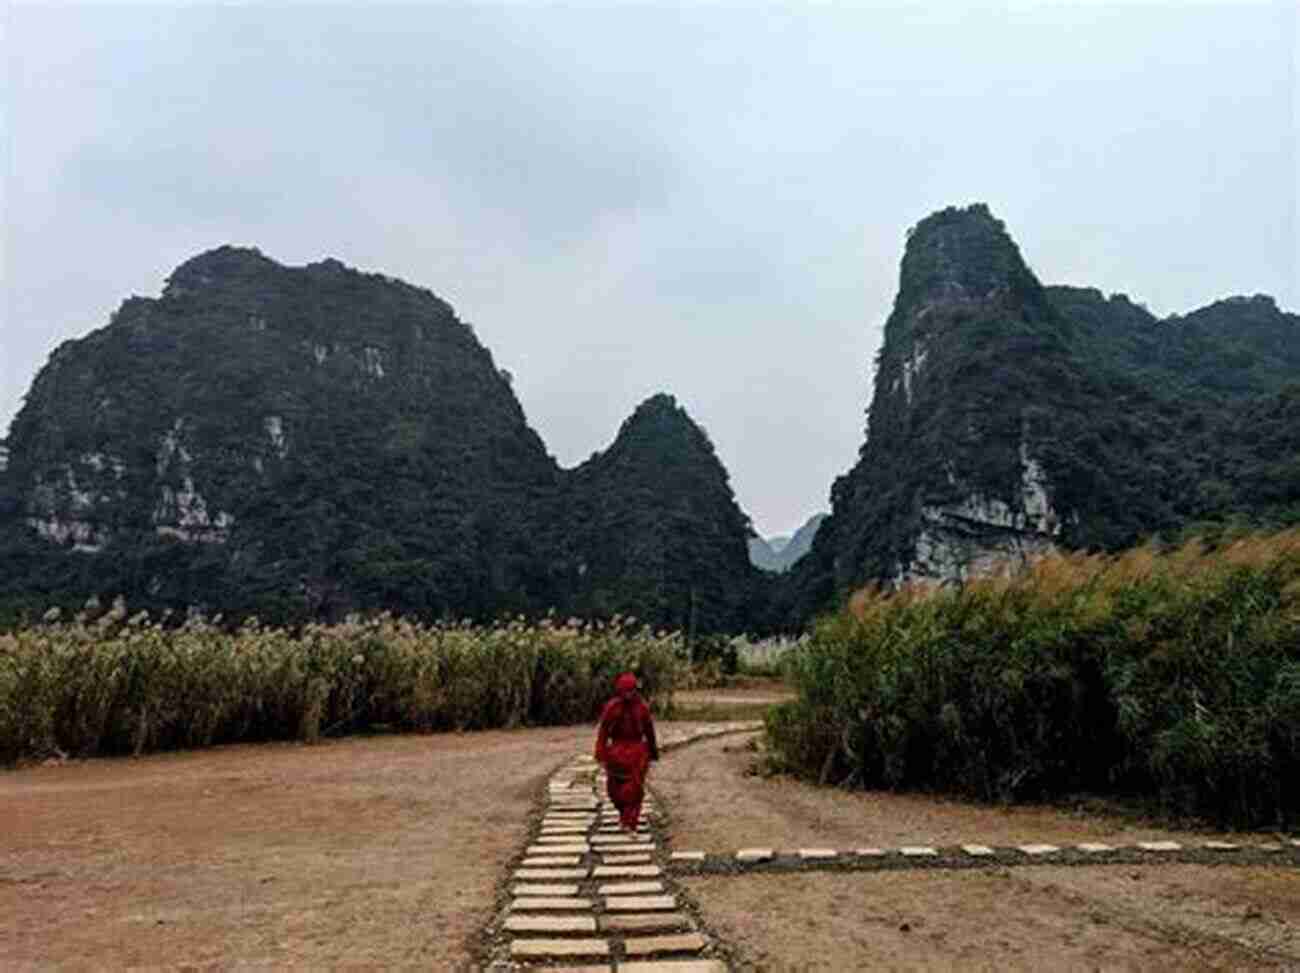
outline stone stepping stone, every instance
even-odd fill
[[[596,920],[590,916],[540,916],[512,915],[506,919],[504,927],[508,932],[558,933],[587,932],[596,933]]]
[[[561,855],[557,856],[544,856],[525,858],[522,862],[523,867],[577,866],[581,860],[581,855]]]
[[[593,867],[592,878],[650,878],[659,877],[662,873],[661,867],[654,865],[628,865],[612,866],[601,865]]]
[[[595,956],[608,956],[610,952],[608,941],[602,940],[559,939],[517,939],[511,942],[510,949],[511,957],[530,958]]]
[[[626,914],[607,914],[601,916],[597,919],[602,932],[650,932],[671,929],[690,928],[691,920],[686,914],[679,912],[660,912],[658,913]]]
[[[1279,843],[1262,843],[1254,845],[1254,848],[1258,851],[1269,853],[1279,852],[1283,850],[1283,846]]]
[[[1239,850],[1240,845],[1234,843],[1218,841],[1204,841],[1202,847],[1208,850],[1221,851],[1234,851]]]
[[[926,857],[937,856],[938,852],[933,847],[925,846],[904,846],[898,849],[901,854],[907,857]]]
[[[520,868],[515,871],[514,878],[518,880],[529,880],[540,881],[581,879],[587,877],[589,873],[589,868],[580,866],[576,868]]]
[[[635,836],[627,835],[611,835],[595,834],[590,839],[593,844],[613,845],[632,844],[647,844],[651,842],[651,838],[647,835],[644,836],[640,835]]]
[[[650,864],[653,857],[649,854],[628,854],[626,855],[603,855],[601,865],[629,865]]]
[[[701,851],[680,851],[671,853],[670,860],[675,861],[687,862],[692,861],[701,862],[705,860],[705,852]]]
[[[643,881],[641,882],[627,882],[606,884],[598,886],[596,893],[603,896],[610,895],[640,895],[656,893],[662,893],[664,889],[663,883],[656,881]]]
[[[536,884],[525,883],[515,885],[510,892],[516,897],[533,897],[540,896],[563,897],[576,897],[579,889],[579,884]]]
[[[1027,844],[1018,846],[1020,851],[1027,855],[1034,856],[1038,856],[1056,853],[1061,849],[1057,846],[1046,844]]]
[[[802,848],[798,849],[798,857],[803,860],[821,860],[834,858],[838,855],[834,849],[816,848]]]
[[[587,842],[574,837],[573,833],[566,834],[540,834],[536,840],[535,844],[550,844],[554,845],[573,844],[582,844],[586,846]]]
[[[630,937],[624,940],[624,952],[630,956],[640,956],[664,953],[689,952],[698,952],[707,945],[707,940],[698,933],[646,937]]]
[[[587,910],[592,909],[592,900],[578,897],[563,897],[539,896],[537,897],[521,897],[513,899],[511,903],[511,911],[564,911]]]
[[[537,855],[563,855],[586,854],[592,850],[586,843],[557,843],[555,844],[545,844],[531,845],[526,848],[525,854],[530,856]]]
[[[609,896],[605,898],[605,910],[611,912],[643,912],[661,910],[674,910],[676,906],[675,896],[669,895],[658,895],[656,896]]]
[[[882,857],[887,854],[886,850],[878,847],[859,847],[853,852],[860,857]]]
[[[774,854],[773,849],[769,848],[747,848],[738,850],[735,857],[739,862],[755,862],[764,861],[772,859]]]
[[[988,846],[973,844],[968,844],[960,846],[965,853],[974,857],[987,857],[995,854],[994,849]]]
[[[1081,851],[1090,854],[1097,854],[1111,852],[1115,850],[1112,845],[1101,843],[1081,843],[1074,846]]]
[[[1143,850],[1154,852],[1174,852],[1179,851],[1183,848],[1180,843],[1173,841],[1149,841],[1145,842],[1138,842],[1138,847]]]
[[[632,973],[726,973],[727,966],[720,960],[694,960],[621,962],[618,969]]]
[[[567,837],[571,840],[576,836],[585,838],[587,834],[587,829],[579,825],[577,826],[543,826],[539,833],[539,841],[546,838],[562,838]]]

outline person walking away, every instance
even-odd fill
[[[637,678],[632,672],[624,672],[617,677],[614,684],[615,694],[606,704],[601,714],[595,749],[595,757],[606,769],[609,797],[619,811],[621,829],[634,833],[638,825],[644,796],[645,779],[649,763],[659,759],[653,719],[649,707],[637,691]]]

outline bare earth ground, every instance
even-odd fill
[[[463,968],[492,913],[498,884],[523,843],[530,810],[548,771],[591,742],[592,727],[353,739],[311,747],[287,744],[244,746],[126,760],[102,760],[0,773],[0,968],[89,968],[214,966]],[[1300,873],[1297,869],[1155,865],[858,873],[795,873],[685,879],[707,921],[751,962],[766,969],[960,968],[1253,969],[1300,967]],[[745,737],[730,737],[669,753],[650,778],[667,807],[674,847],[719,851],[746,845],[851,847],[876,844],[1102,840],[1120,842],[1169,836],[1159,829],[1042,808],[1004,810],[906,796],[850,794],[746,776]],[[741,692],[743,705],[771,689]]]
[[[458,968],[470,961],[470,942],[487,922],[508,861],[522,846],[530,810],[547,773],[579,748],[590,747],[594,727],[347,739],[312,747],[290,744],[247,745],[141,758],[86,761],[0,774],[0,969],[50,964],[72,968],[234,965]]]
[[[1300,870],[1164,864],[1160,866],[1027,867],[949,872],[810,873],[696,877],[682,880],[718,933],[739,947],[747,960],[764,969],[1259,969],[1300,967]],[[1001,809],[919,796],[845,792],[745,774],[753,755],[742,736],[693,745],[663,762],[651,780],[671,816],[672,847],[717,852],[744,846],[852,848],[866,846],[1104,842],[1116,844],[1171,837],[1185,841],[1194,834],[1042,807]]]

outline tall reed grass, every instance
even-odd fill
[[[241,741],[316,738],[377,728],[430,731],[574,723],[596,718],[617,673],[627,668],[639,672],[646,695],[668,704],[683,665],[681,637],[623,624],[504,623],[492,626],[422,625],[389,617],[306,627],[296,633],[249,623],[233,633],[201,618],[171,629],[141,614],[128,619],[120,602],[100,618],[48,623],[0,636],[0,761],[9,762],[58,755],[122,754]]]
[[[776,763],[803,775],[854,786],[942,791],[999,801],[1049,798],[1083,792],[1157,800],[1164,811],[1236,826],[1293,826],[1300,817],[1300,530],[1244,538],[1213,550],[1197,540],[1163,554],[1150,545],[1115,557],[1068,555],[1047,557],[1017,576],[979,580],[954,589],[863,590],[839,614],[820,620],[810,640],[785,657],[798,699],[772,712],[766,730]]]

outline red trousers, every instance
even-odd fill
[[[639,821],[644,795],[645,778],[649,763],[649,748],[643,741],[617,741],[608,746],[606,768],[608,782],[608,795],[619,811],[621,824],[626,828],[635,829]]]

